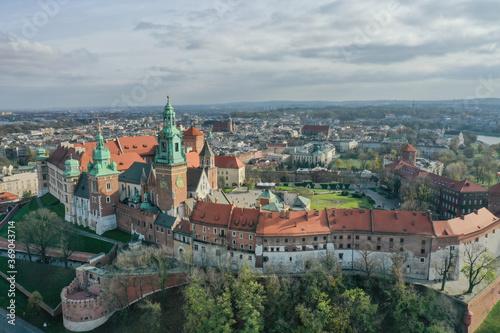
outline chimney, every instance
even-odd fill
[[[345,216],[348,216],[348,211],[349,210],[345,209]]]
[[[262,206],[263,205],[259,204],[259,212],[262,213]]]
[[[475,208],[474,212],[477,216],[478,214],[478,210],[476,209]]]
[[[306,209],[305,214],[306,219],[308,222],[309,217],[309,213]]]
[[[296,228],[297,226],[297,222],[296,220],[294,224],[295,226]]]
[[[432,213],[429,209],[428,213],[429,217],[429,221],[433,221],[432,217]]]
[[[284,218],[284,211],[281,211],[280,214],[280,218]]]
[[[319,212],[316,208],[315,212],[315,216],[319,216]]]
[[[398,212],[396,209],[395,214],[395,219],[398,220]]]
[[[217,203],[219,203],[219,199],[217,196],[215,199],[216,204]]]
[[[290,217],[290,212],[288,211],[286,211],[286,219],[289,219]]]

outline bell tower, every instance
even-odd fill
[[[205,140],[203,148],[200,153],[199,156],[200,163],[199,168],[205,169],[212,189],[217,189],[217,168],[215,167],[214,154],[209,145],[207,140]]]
[[[175,114],[174,109],[170,103],[168,95],[167,97],[167,103],[164,109],[163,116],[163,128],[159,130],[157,135],[158,145],[155,158],[156,180],[156,185],[158,196],[157,205],[164,213],[172,212],[174,216],[178,206],[187,199],[187,186],[186,181],[187,165],[185,152],[182,143],[182,133],[176,126]]]

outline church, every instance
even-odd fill
[[[189,129],[183,134],[176,126],[176,115],[168,97],[164,108],[162,124],[153,143],[150,137],[126,138],[134,143],[133,148],[147,147],[136,152],[127,152],[113,151],[122,145],[112,143],[121,140],[105,141],[99,125],[96,145],[92,143],[85,144],[94,149],[90,150],[79,144],[62,144],[49,158],[41,151],[37,160],[40,169],[46,171],[39,174],[39,182],[48,182],[47,190],[58,198],[66,207],[65,220],[88,227],[100,234],[118,227],[130,232],[147,241],[169,246],[173,244],[173,235],[172,231],[182,218],[190,215],[197,199],[206,197],[217,189],[217,170],[215,166],[214,155],[202,132],[193,127]],[[123,155],[129,155],[130,159],[123,161]]]

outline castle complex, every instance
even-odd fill
[[[500,219],[486,209],[486,198],[481,197],[483,190],[470,182],[447,182],[443,177],[426,173],[436,185],[432,191],[439,191],[440,207],[450,214],[447,220],[435,221],[430,212],[340,209],[309,210],[310,203],[298,197],[288,204],[268,190],[258,199],[256,208],[237,207],[235,203],[220,203],[218,198],[224,196],[216,190],[218,177],[223,176],[231,183],[239,184],[239,172],[232,181],[229,172],[222,173],[217,167],[217,158],[199,130],[191,128],[183,134],[176,126],[176,114],[168,99],[162,115],[163,123],[155,137],[122,138],[107,142],[103,137],[99,126],[96,143],[76,144],[63,144],[49,157],[42,151],[38,152],[39,188],[56,196],[66,206],[66,220],[91,228],[99,234],[117,228],[135,234],[146,242],[168,248],[178,259],[201,266],[221,266],[236,270],[244,264],[267,273],[279,272],[296,274],[306,272],[316,261],[335,260],[343,269],[360,270],[360,260],[363,255],[375,256],[380,263],[380,271],[389,273],[395,255],[404,257],[403,270],[406,277],[425,280],[432,280],[441,278],[436,268],[451,252],[458,263],[448,275],[449,280],[458,278],[462,262],[460,257],[463,246],[471,242],[481,243],[495,256],[500,255]],[[77,279],[63,291],[63,313],[65,326],[76,332],[100,326],[115,309],[102,302],[104,287],[109,276],[108,271],[91,267],[79,269]],[[413,181],[422,176],[422,171],[415,167],[416,149],[407,145],[402,152],[402,160],[390,165],[404,181]],[[238,158],[224,157],[226,168],[234,164],[234,171],[243,168]],[[447,206],[452,201],[459,210]]]

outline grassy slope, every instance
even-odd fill
[[[481,325],[475,332],[476,333],[500,332],[500,302],[497,302],[497,303],[489,314],[485,319]]]
[[[373,207],[368,201],[367,197],[359,198],[361,199],[349,197],[341,196],[340,193],[328,193],[326,194],[319,194],[308,196],[309,199],[311,199],[311,209],[324,209],[325,207],[330,208],[358,208],[369,209]],[[319,199],[319,204],[316,203]]]
[[[20,260],[16,260],[16,271],[17,269],[16,281],[30,292],[37,290],[42,294],[44,302],[53,308],[55,308],[60,302],[60,295],[62,288],[68,285],[75,277],[75,273],[74,269],[68,269],[45,264]],[[6,257],[0,257],[0,269],[4,272],[8,271]]]

